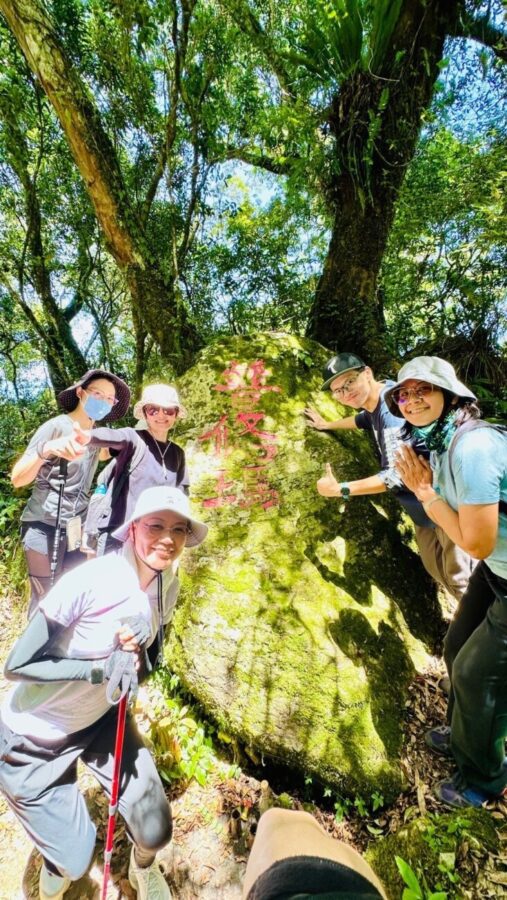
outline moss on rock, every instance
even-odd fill
[[[486,810],[473,808],[440,815],[430,815],[414,820],[397,832],[371,844],[365,856],[384,886],[390,900],[400,900],[404,884],[396,863],[396,855],[409,864],[421,884],[431,890],[439,889],[448,892],[449,897],[460,896],[459,889],[455,885],[459,884],[459,860],[467,855],[470,849],[486,852],[498,852],[499,840],[492,817]],[[451,878],[445,873],[450,872]]]
[[[442,634],[443,622],[434,587],[410,545],[411,534],[393,497],[357,498],[340,514],[337,501],[321,498],[314,487],[326,461],[331,461],[338,478],[350,479],[376,472],[378,465],[367,437],[357,432],[338,433],[336,438],[305,426],[302,410],[310,404],[331,420],[338,412],[330,394],[320,392],[320,371],[329,354],[318,344],[292,336],[269,334],[245,338],[231,338],[207,348],[178,385],[190,416],[180,423],[178,438],[186,448],[191,472],[193,508],[211,525],[208,540],[187,556],[182,567],[182,590],[170,643],[170,662],[191,691],[225,730],[257,749],[344,789],[366,794],[379,787],[387,798],[399,791],[403,711],[408,684]]]

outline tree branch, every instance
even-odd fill
[[[247,4],[244,0],[226,0],[226,4],[233,19],[237,26],[242,32],[250,37],[253,43],[265,57],[278,81],[284,95],[294,101],[295,96],[292,86],[292,78],[282,61],[283,54],[279,52]],[[302,63],[304,58],[298,57],[298,64]]]
[[[70,62],[59,39],[53,24],[40,0],[0,0],[0,8],[25,56],[30,67],[39,80],[54,108],[68,139],[71,150],[83,177],[112,253],[120,264],[142,264],[143,260],[135,245],[132,235],[137,229],[114,149],[101,124],[98,112],[87,89]]]
[[[190,23],[191,11],[183,15],[183,30],[181,41],[178,30],[178,12],[176,4],[173,11],[172,33],[174,52],[174,71],[169,94],[169,109],[167,117],[164,142],[159,154],[155,170],[144,201],[142,207],[141,220],[145,225],[162,176],[175,141],[177,130],[177,116],[178,104],[181,91],[181,74],[188,44],[188,30]]]
[[[282,157],[276,160],[266,154],[256,150],[253,150],[247,146],[241,147],[226,147],[222,156],[213,158],[210,162],[212,164],[222,161],[236,159],[274,174],[281,175],[288,175],[292,172],[294,165],[297,161],[297,157]]]
[[[463,5],[457,18],[450,32],[450,37],[462,37],[474,40],[493,50],[496,56],[503,61],[507,61],[507,33],[498,27],[493,23],[488,15],[484,15],[476,18],[470,15],[465,9]]]

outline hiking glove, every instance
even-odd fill
[[[130,701],[133,701],[137,695],[138,687],[138,679],[136,667],[137,659],[137,654],[131,651],[126,651],[119,649],[115,649],[110,655],[105,662],[104,667],[104,679],[108,680],[106,692],[106,699],[112,705],[117,705],[122,697],[128,694]],[[119,690],[119,694],[115,695]]]
[[[131,616],[122,620],[122,625],[129,627],[132,633],[133,638],[140,648],[145,645],[151,636],[151,629],[149,624],[143,616],[139,615],[137,616]]]

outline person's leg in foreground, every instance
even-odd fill
[[[356,896],[370,899],[386,897],[380,882],[370,867],[353,848],[329,836],[308,812],[270,809],[261,816],[254,844],[248,861],[243,888],[243,900],[259,900],[284,895],[309,893],[310,895],[352,893]]]

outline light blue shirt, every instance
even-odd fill
[[[472,430],[459,437],[452,451],[452,473],[449,463],[449,453],[432,454],[431,463],[434,470],[434,487],[455,511],[462,505],[474,505],[498,503],[500,500],[507,501],[507,434],[499,432],[492,428],[484,427]],[[507,580],[507,516],[501,512],[499,519],[499,528],[496,544],[492,553],[484,561],[493,572]]]

